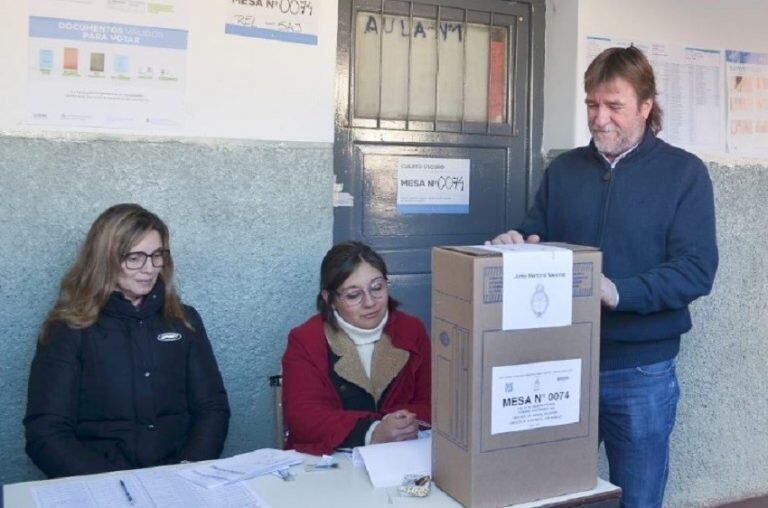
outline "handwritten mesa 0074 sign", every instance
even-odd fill
[[[225,25],[225,33],[239,36],[273,40],[282,42],[312,45],[317,45],[318,39],[318,11],[319,1],[313,0],[230,0]]]

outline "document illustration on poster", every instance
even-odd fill
[[[187,64],[187,0],[166,0],[154,2],[138,0],[31,0],[29,22],[29,55],[26,123],[75,130],[83,127],[134,132],[166,131],[184,126]]]

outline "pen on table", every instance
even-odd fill
[[[119,480],[120,485],[128,501],[132,506],[135,502],[122,478],[121,480]]]

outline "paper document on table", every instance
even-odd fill
[[[267,504],[255,493],[247,488],[245,484],[226,485],[214,490],[210,490],[190,484],[177,476],[171,469],[146,469],[124,474],[97,477],[88,479],[74,479],[64,480],[31,488],[37,508],[98,508],[102,507],[119,508],[226,508],[234,506],[245,508],[268,508]]]
[[[152,501],[139,481],[133,474],[122,474],[113,476],[95,478],[87,480],[86,482],[91,493],[98,506],[108,506],[112,507],[129,506],[139,508],[155,506]]]
[[[279,470],[283,470],[304,461],[303,456],[295,451],[286,451],[274,449],[261,449],[246,453],[228,458],[175,471],[176,474],[197,485],[207,488],[212,488],[249,479],[258,476],[269,474]]]
[[[147,469],[138,471],[136,475],[139,479],[154,503],[154,506],[165,508],[224,508],[235,507],[244,508],[266,508],[267,506],[261,498],[247,487],[244,483],[239,483],[224,485],[214,489],[207,489],[182,480],[175,472],[165,469]]]
[[[36,504],[40,508],[54,507],[59,508],[95,508],[103,506],[116,507],[120,506],[139,508],[155,506],[138,480],[133,474],[120,474],[105,477],[101,477],[84,480],[65,480],[42,486],[33,487],[33,494]]]
[[[354,448],[353,460],[356,464],[363,463],[367,471],[372,484],[375,488],[398,486],[402,481],[405,474],[424,474],[431,475],[431,436],[407,441],[377,444]]]
[[[37,508],[44,508],[53,507],[62,508],[87,508],[95,506],[85,482],[79,481],[64,481],[40,486],[32,487],[32,492]]]

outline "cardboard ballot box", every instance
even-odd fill
[[[432,412],[433,438],[432,470],[436,485],[467,507],[493,508],[592,489],[596,486],[599,361],[601,252],[594,248],[562,244],[542,244],[538,252],[534,246],[523,247],[509,253],[496,252],[479,247],[435,247],[432,252]]]

